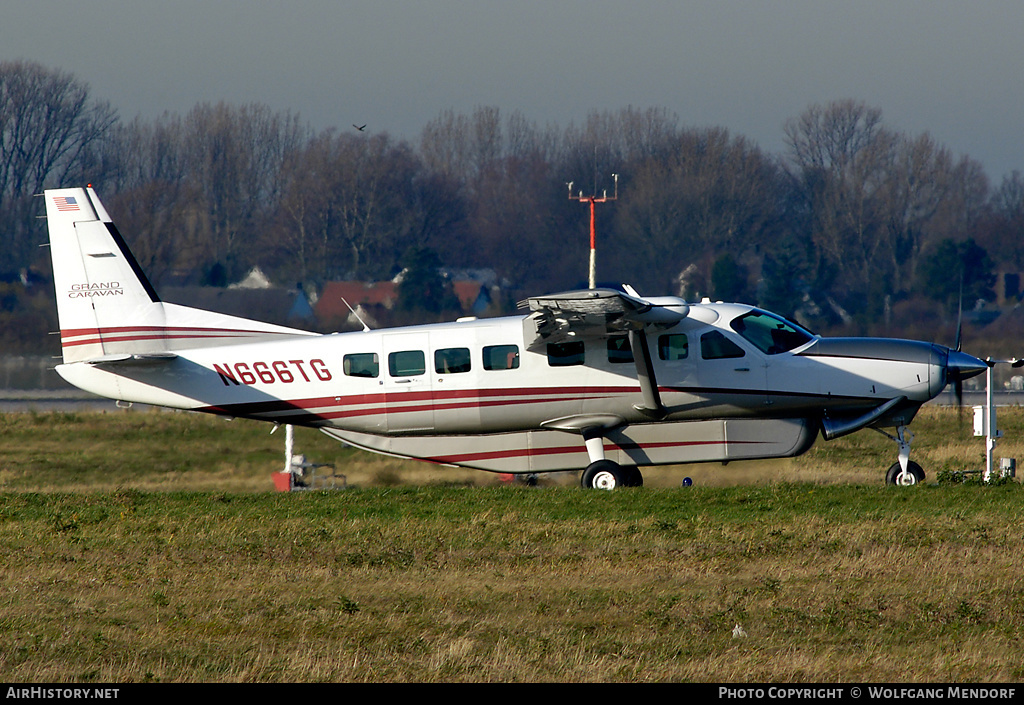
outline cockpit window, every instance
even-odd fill
[[[797,325],[770,313],[755,310],[738,317],[731,322],[731,327],[745,339],[764,353],[772,355],[795,349],[813,340],[813,335]]]

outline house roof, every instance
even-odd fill
[[[474,306],[481,293],[482,288],[480,283],[476,281],[464,281],[453,281],[453,287],[454,291],[460,302],[464,310],[471,310]]]
[[[354,309],[357,305],[370,306],[377,305],[391,309],[397,300],[397,286],[389,281],[371,283],[347,281],[326,283],[316,305],[316,314],[322,320],[345,318],[351,313],[346,303]]]
[[[391,281],[369,283],[352,281],[339,281],[326,284],[316,305],[316,314],[322,320],[327,320],[348,317],[350,312],[345,302],[354,308],[359,305],[366,306],[382,306],[388,309],[393,308],[398,298],[398,285]],[[472,310],[481,294],[481,284],[476,281],[453,281],[453,289],[465,311]]]

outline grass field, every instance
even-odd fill
[[[970,436],[970,417],[960,426],[955,411],[928,408],[915,424],[914,458],[928,471],[928,485],[912,488],[886,488],[880,479],[895,457],[895,443],[869,431],[824,444],[795,460],[648,470],[645,487],[608,493],[580,490],[571,476],[555,476],[536,488],[502,483],[498,477],[357,454],[314,432],[297,432],[297,451],[336,465],[349,481],[345,491],[274,493],[270,475],[283,465],[283,434],[269,435],[269,426],[179,413],[13,414],[0,416],[5,451],[0,468],[0,540],[5,558],[0,576],[0,678],[8,682],[583,681],[1018,681],[1024,672],[1017,650],[1024,628],[1024,491],[1017,482],[993,485],[936,483],[938,472],[981,467],[985,441]],[[1020,409],[1001,410],[999,456],[1021,457],[1024,417]],[[680,488],[683,475],[694,477],[694,487]]]

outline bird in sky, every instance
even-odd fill
[[[366,130],[365,129],[367,125],[365,123],[361,126],[355,124],[351,125],[358,131],[362,132]]]

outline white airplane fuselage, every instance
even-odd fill
[[[382,452],[489,470],[516,472],[581,469],[588,457],[578,438],[545,425],[560,419],[614,418],[627,429],[607,434],[605,453],[627,463],[654,464],[794,455],[807,449],[816,437],[823,409],[849,413],[872,408],[894,397],[905,397],[908,416],[945,386],[943,359],[929,344],[896,340],[917,359],[883,360],[854,356],[858,341],[825,341],[839,344],[824,354],[814,354],[823,342],[817,338],[794,350],[768,356],[728,327],[728,321],[754,308],[735,304],[692,305],[689,317],[672,327],[647,336],[652,351],[664,335],[686,341],[685,356],[669,359],[652,354],[658,389],[668,414],[656,420],[637,408],[641,393],[632,359],[612,361],[605,340],[586,341],[580,364],[553,365],[547,353],[527,350],[522,316],[296,338],[216,347],[176,350],[176,359],[147,365],[74,363],[58,366],[58,372],[73,385],[113,399],[319,428],[352,444]],[[742,351],[742,356],[710,359],[701,354],[701,337],[714,330],[723,334]],[[750,427],[760,423],[769,437],[750,439]],[[444,368],[450,356],[469,363]],[[393,362],[412,357],[404,369]],[[505,440],[502,450],[488,450]]]

